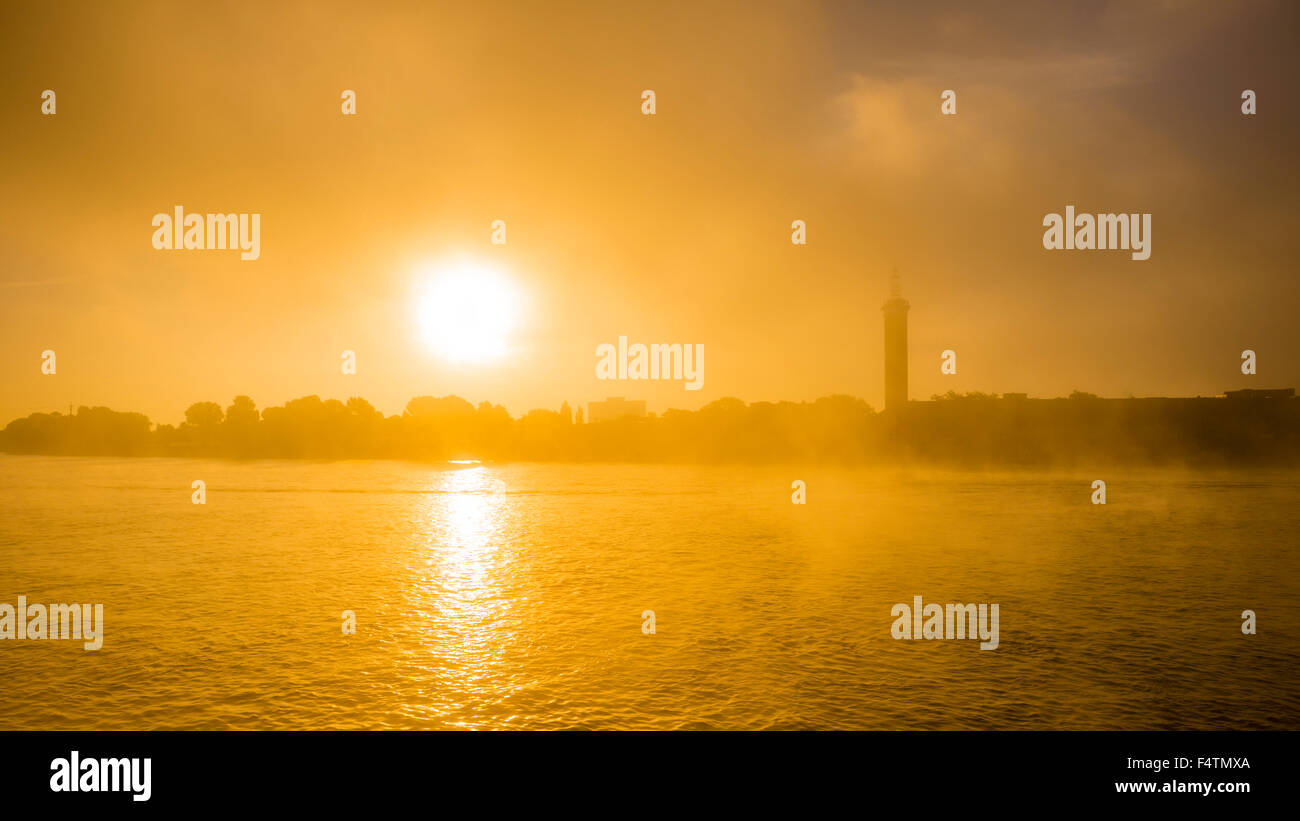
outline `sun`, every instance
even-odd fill
[[[445,360],[458,363],[482,363],[500,359],[508,353],[511,335],[517,322],[520,300],[519,293],[510,278],[492,265],[475,260],[459,260],[434,266],[422,273],[415,302],[416,321],[421,341],[434,353]]]

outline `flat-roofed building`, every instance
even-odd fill
[[[595,423],[631,417],[646,417],[646,400],[628,400],[623,397],[608,397],[603,401],[588,402],[588,423]]]

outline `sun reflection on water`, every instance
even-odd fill
[[[486,677],[504,674],[499,663],[512,635],[506,617],[510,604],[502,592],[503,554],[506,545],[508,506],[505,483],[488,467],[442,471],[433,484],[428,513],[428,569],[421,592],[423,608],[430,616],[437,647],[432,648],[441,659],[442,675],[451,679],[458,688],[483,688]]]

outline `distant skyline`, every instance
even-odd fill
[[[648,410],[695,409],[723,397],[796,402],[845,393],[884,407],[882,304],[895,266],[908,302],[910,397],[956,392],[1185,396],[1300,385],[1297,260],[1298,8],[1283,2],[1010,5],[988,13],[953,1],[910,11],[847,3],[735,5],[656,4],[516,10],[495,17],[459,7],[407,4],[394,14],[331,4],[196,6],[177,27],[175,5],[143,3],[117,8],[65,4],[4,8],[0,146],[0,421],[82,405],[132,410],[174,425],[193,401],[251,395],[266,407],[305,395],[365,397],[390,416],[415,395],[457,396],[504,405],[512,415],[620,396],[646,400]],[[422,271],[459,257],[502,271],[519,303],[508,346],[493,361],[453,362],[428,346],[418,309]],[[705,345],[708,374],[700,391],[677,382],[598,381],[595,349],[618,337]],[[1043,250],[1043,216],[1073,205],[1081,212],[1151,213],[1152,256]],[[154,250],[150,218],[179,206],[191,212],[260,213],[260,253]],[[357,115],[340,115],[341,90],[356,89]],[[42,89],[58,91],[57,115],[40,114]],[[1240,374],[1240,352],[1257,351],[1258,375]],[[939,374],[942,350],[957,351],[957,375]],[[1258,114],[1240,114],[1242,89],[1257,92]],[[39,372],[44,349],[58,352],[57,376]],[[939,114],[943,90],[957,91],[957,115]],[[806,221],[808,245],[791,245],[791,221]],[[641,90],[656,91],[657,113],[641,114]],[[489,240],[496,219],[509,224],[505,246]],[[340,373],[342,351],[356,352],[357,374]]]

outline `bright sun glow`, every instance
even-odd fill
[[[433,267],[422,279],[415,307],[420,339],[436,354],[450,361],[464,363],[493,361],[506,355],[519,310],[519,295],[509,279],[492,266],[476,261],[460,261]]]

